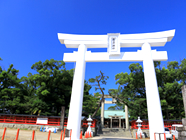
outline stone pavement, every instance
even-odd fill
[[[124,137],[119,137],[105,136],[97,136],[89,139],[83,139],[86,140],[134,140],[136,139]],[[148,140],[147,138],[146,140]]]

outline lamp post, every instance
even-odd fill
[[[91,115],[90,114],[88,120],[87,118],[88,124],[88,128],[86,132],[87,133],[89,134],[91,131],[91,136],[93,136],[93,132],[91,130],[91,124],[93,123],[90,123],[94,120],[91,119]]]
[[[140,124],[144,121],[140,120],[140,117],[137,118],[139,119],[135,122],[139,124],[137,124],[138,128],[137,135],[139,137],[143,135],[141,128],[142,124]]]

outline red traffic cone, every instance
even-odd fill
[[[80,139],[82,139],[82,130],[80,134]]]
[[[83,138],[87,138],[87,132],[85,132],[85,137]]]

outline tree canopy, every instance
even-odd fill
[[[61,106],[65,106],[66,110],[66,114],[68,112],[71,94],[74,69],[66,70],[64,62],[51,59],[44,62],[38,61],[30,67],[37,72],[36,74],[28,73],[28,75],[18,78],[19,70],[14,69],[12,63],[7,70],[3,70],[0,66],[0,112],[6,113],[17,114],[26,114],[49,115],[60,115]],[[181,88],[186,82],[186,59],[183,59],[180,63],[176,61],[171,61],[167,63],[167,66],[162,66],[160,62],[154,62],[157,80],[161,103],[163,115],[164,119],[181,119],[184,115],[183,99],[182,97]],[[119,87],[116,89],[110,89],[109,92],[110,95],[117,100],[117,104],[109,108],[113,110],[124,109],[124,105],[128,105],[130,119],[135,119],[139,116],[142,118],[148,118],[147,110],[145,86],[143,68],[139,63],[132,63],[129,67],[130,73],[124,73],[122,72],[115,75],[116,83]],[[85,81],[84,91],[83,106],[83,110],[91,115],[96,116],[100,115],[100,110],[101,102],[103,101],[104,89],[101,84],[105,85],[108,78],[108,76],[105,76],[100,70],[100,75],[93,78],[89,79],[89,83]],[[95,90],[99,90],[96,94],[92,95],[88,91],[95,85]]]
[[[11,64],[8,70],[3,70],[0,66],[0,78],[1,82],[0,97],[0,104],[2,109],[1,112],[6,113],[7,110],[12,114],[26,114],[49,115],[59,115],[61,110],[61,106],[65,106],[67,113],[68,111],[71,95],[72,84],[73,76],[73,69],[69,70],[66,70],[64,62],[51,59],[44,62],[39,61],[32,65],[31,69],[36,70],[37,74],[28,73],[28,76],[23,76],[20,80],[17,76],[19,71],[13,68]],[[89,94],[90,86],[85,82],[84,90],[84,94],[87,95]],[[86,102],[86,97],[85,100]]]
[[[180,64],[176,61],[174,61],[168,62],[167,67],[161,66],[161,62],[154,62],[154,66],[155,68],[158,86],[160,97],[163,116],[164,119],[181,119],[184,115],[183,99],[182,97],[181,88],[186,82],[186,59],[183,59]],[[138,115],[142,118],[148,118],[147,109],[146,98],[145,85],[144,78],[144,74],[142,66],[138,63],[134,63],[129,66],[130,73],[124,73],[122,72],[116,75],[115,74],[116,84],[118,84],[118,89],[110,89],[109,92],[110,95],[117,99],[117,106],[122,106],[122,104],[128,105],[129,109],[129,114],[131,119],[136,119]],[[108,109],[116,109],[116,105],[115,107],[111,107]]]

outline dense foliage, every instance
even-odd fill
[[[1,112],[5,113],[18,114],[26,114],[49,115],[59,115],[61,110],[61,106],[65,106],[67,114],[68,110],[70,101],[72,84],[73,76],[73,69],[69,70],[65,70],[65,63],[62,61],[58,61],[51,59],[52,60],[47,60],[43,63],[40,61],[32,65],[31,69],[36,70],[37,74],[28,73],[27,77],[23,76],[20,80],[17,76],[19,71],[13,68],[11,64],[8,70],[3,70],[0,66],[0,77],[1,83],[0,96],[0,100]],[[88,96],[89,95],[89,91],[91,87],[85,82],[84,94]],[[84,100],[86,101],[86,97]]]
[[[36,70],[37,74],[28,73],[28,77],[24,76],[20,78],[17,77],[19,70],[14,69],[12,63],[7,70],[3,70],[0,66],[0,113],[23,114],[52,115],[60,115],[61,106],[65,106],[67,115],[69,107],[72,85],[73,75],[74,69],[68,70],[65,69],[65,63],[62,61],[58,61],[51,59],[44,62],[39,61],[32,65],[31,69]],[[164,119],[181,119],[184,115],[183,99],[182,98],[181,88],[186,82],[186,59],[184,59],[179,63],[175,61],[168,62],[167,66],[161,66],[161,62],[154,62],[154,65],[156,73],[159,92],[160,96],[163,115]],[[119,110],[124,109],[124,105],[128,105],[130,119],[136,119],[138,115],[142,118],[148,118],[147,110],[145,86],[143,68],[139,63],[134,63],[129,66],[130,73],[120,73],[115,76],[116,82],[118,85],[118,89],[110,89],[109,94],[118,100],[116,105],[108,108],[114,110]],[[100,75],[90,79],[89,81],[90,85],[85,81],[84,91],[83,106],[83,111],[94,116],[100,116],[100,109],[102,98],[104,95],[104,89],[101,85],[105,85],[108,77],[101,72],[100,71]],[[94,95],[90,95],[89,91],[93,85],[97,91],[100,91]]]
[[[163,117],[165,119],[180,119],[185,116],[184,115],[183,99],[182,98],[181,88],[185,83],[186,85],[186,59],[183,59],[180,64],[176,61],[172,61],[168,63],[166,67],[162,67],[160,62],[154,62],[154,66],[155,68],[158,86],[160,97],[162,109]],[[117,99],[117,105],[109,108],[110,109],[114,110],[118,107],[124,109],[124,104],[128,106],[129,107],[129,111],[130,119],[136,119],[138,115],[142,118],[148,118],[147,110],[146,97],[145,86],[143,69],[141,65],[138,63],[134,63],[129,66],[130,71],[129,75],[128,73],[120,73],[115,76],[116,80],[116,84],[118,84],[118,89],[111,89],[109,90],[109,94]]]

